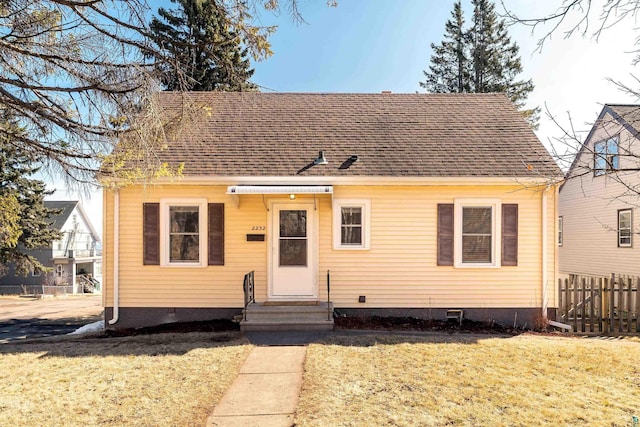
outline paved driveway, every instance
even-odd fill
[[[102,297],[98,295],[79,295],[78,296],[56,297],[40,299],[33,299],[14,297],[0,297],[0,343],[28,337],[40,337],[44,336],[69,333],[83,325],[102,319]]]

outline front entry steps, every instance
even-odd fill
[[[331,330],[334,328],[333,311],[333,303],[319,302],[313,305],[305,304],[296,304],[284,301],[280,303],[269,302],[268,304],[260,303],[253,303],[248,305],[243,314],[245,318],[240,323],[241,331],[283,331],[306,330]]]

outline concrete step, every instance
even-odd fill
[[[264,331],[275,330],[329,330],[333,329],[333,304],[328,304],[325,302],[314,305],[296,305],[293,303],[284,303],[281,305],[265,305],[261,303],[255,303],[248,306],[245,310],[245,314],[246,320],[242,320],[240,324],[241,330],[245,331],[256,330]]]
[[[277,319],[288,320],[286,319],[312,320],[316,319],[320,320],[324,320],[332,317],[333,311],[326,308],[319,310],[246,310],[246,320],[273,319]],[[332,315],[329,317],[329,312]]]

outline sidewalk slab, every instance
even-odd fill
[[[292,414],[285,415],[268,415],[246,416],[241,416],[219,417],[209,420],[206,427],[245,427],[249,426],[254,427],[292,427],[294,424],[294,418]]]
[[[214,415],[222,416],[239,415],[276,415],[291,414],[295,412],[302,381],[301,375],[297,373],[280,373],[276,374],[241,374],[226,392],[219,404],[214,411]]]
[[[267,373],[271,374],[278,373],[302,373],[304,360],[306,355],[306,348],[299,346],[280,346],[276,347],[256,347],[249,355],[240,369],[240,374],[263,373]]]
[[[293,420],[302,384],[303,365],[306,354],[306,347],[298,346],[278,346],[276,347],[255,347],[249,355],[241,368],[238,376],[225,393],[223,397],[207,421],[207,427],[220,426],[242,426],[289,427],[293,424]]]

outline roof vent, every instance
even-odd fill
[[[383,91],[380,93],[385,94],[391,94],[392,92],[393,91],[385,90],[387,91]]]
[[[324,151],[319,151],[318,158],[315,159],[313,163],[315,165],[324,165],[328,164],[328,160],[326,159],[324,155]]]

